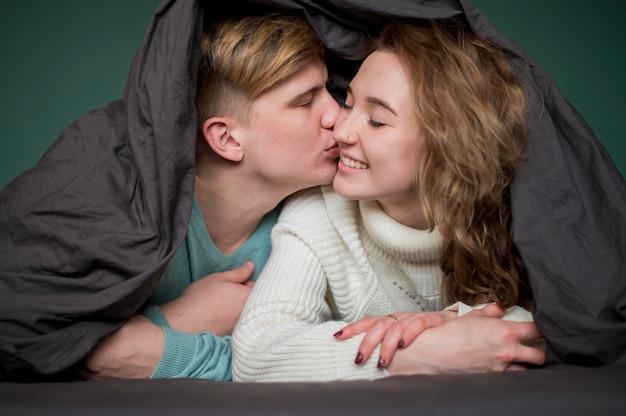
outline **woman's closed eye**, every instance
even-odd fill
[[[375,128],[380,128],[386,126],[386,124],[379,122],[375,120],[370,117],[368,117],[368,124]]]

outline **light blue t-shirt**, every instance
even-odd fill
[[[261,223],[247,241],[236,252],[226,256],[216,247],[208,233],[196,199],[194,199],[187,235],[181,246],[168,265],[153,294],[149,306],[145,309],[144,315],[163,328],[165,335],[165,348],[159,364],[150,378],[199,378],[228,381],[232,380],[231,365],[231,349],[229,336],[222,337],[206,332],[191,334],[173,330],[169,326],[158,306],[176,298],[193,282],[213,273],[226,271],[238,267],[247,261],[251,261],[256,265],[252,279],[256,280],[266,262],[271,250],[270,233],[278,218],[280,205],[265,216]]]

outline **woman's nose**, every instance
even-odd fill
[[[347,145],[351,145],[355,144],[357,140],[357,136],[356,132],[352,131],[344,132],[341,131],[336,128],[333,132],[333,139],[338,143],[342,143]]]
[[[346,145],[350,145],[355,144],[358,139],[353,120],[349,111],[342,107],[337,117],[333,131],[332,138],[338,143],[342,143]]]

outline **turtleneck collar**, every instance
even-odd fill
[[[392,256],[411,261],[437,261],[441,255],[441,249],[443,241],[442,237],[436,228],[432,231],[415,229],[404,225],[396,221],[384,212],[377,201],[358,201],[364,228],[371,239],[377,246]]]

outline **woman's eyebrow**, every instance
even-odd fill
[[[389,103],[379,98],[371,96],[367,96],[365,101],[374,105],[379,106],[387,110],[393,114],[397,116],[397,112],[393,109]],[[352,89],[349,85],[347,88],[348,95],[349,94],[353,95]]]
[[[397,116],[397,114],[391,106],[385,101],[375,97],[369,96],[366,99],[366,101],[375,105],[381,106],[389,111],[393,114]]]

